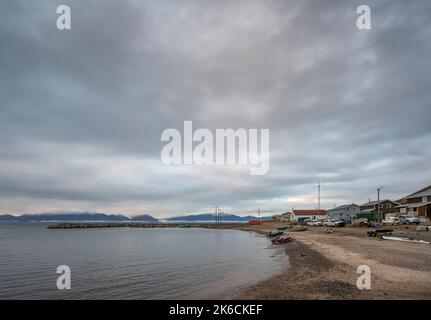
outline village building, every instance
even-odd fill
[[[386,199],[385,200],[375,201],[370,201],[367,203],[363,204],[360,206],[360,210],[361,216],[364,214],[368,214],[372,216],[373,216],[373,221],[375,219],[380,220],[384,218],[387,214],[392,214],[396,212],[396,208],[399,204],[399,203]],[[379,217],[377,217],[377,212],[379,215]]]
[[[292,214],[290,216],[290,220],[292,221],[301,222],[307,219],[316,220],[326,219],[327,215],[326,210],[319,210],[315,209],[317,210],[293,210]]]
[[[281,219],[281,215],[272,215],[271,218],[272,221],[279,221]]]
[[[337,219],[345,221],[349,221],[356,218],[358,216],[356,215],[360,213],[360,206],[356,204],[352,203],[353,204],[348,204],[339,206],[335,208],[327,210],[327,214],[329,218],[333,219]]]
[[[431,217],[431,185],[424,188],[397,201],[401,204],[396,207],[396,208],[399,213],[402,214],[410,215],[418,217],[422,217],[430,219]]]
[[[282,222],[289,222],[291,221],[291,217],[292,213],[290,212],[286,212],[282,214],[279,217],[279,221]]]

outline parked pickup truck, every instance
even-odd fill
[[[306,224],[309,226],[321,226],[323,225],[321,221],[317,220],[309,220],[311,221],[307,221]]]
[[[399,218],[400,223],[405,224],[420,224],[420,219],[416,217],[407,215],[401,215],[397,218]]]
[[[345,226],[345,222],[341,220],[333,219],[328,219],[324,221],[323,225],[329,227],[343,227]]]

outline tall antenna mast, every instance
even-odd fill
[[[318,209],[320,212],[320,179],[319,177],[318,186]]]
[[[380,216],[380,192],[382,188],[383,190],[383,186],[382,186],[378,188],[377,189],[377,219],[381,220],[383,217]]]

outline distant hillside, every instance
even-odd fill
[[[65,221],[69,222],[88,221],[111,221],[140,221],[157,222],[158,220],[148,215],[144,215],[136,217],[132,219],[126,216],[122,215],[110,215],[102,213],[49,213],[45,214],[25,214],[20,216],[4,215],[0,215],[0,221],[19,222],[31,222],[54,221]]]
[[[4,215],[0,215],[0,221],[16,221],[16,218],[18,218],[12,215],[6,214],[5,214]]]
[[[143,215],[139,215],[131,218],[132,221],[137,221],[154,222],[158,222],[158,219],[155,218],[149,215],[145,214]]]
[[[147,214],[138,215],[131,218],[124,215],[111,215],[103,213],[98,213],[84,212],[80,213],[72,212],[67,212],[65,213],[53,213],[31,214],[26,214],[19,216],[15,216],[8,214],[0,215],[0,222],[70,222],[93,221],[100,221],[119,222],[123,221],[150,222],[159,222],[159,220]],[[214,214],[210,213],[204,213],[206,214],[189,215],[179,216],[168,218],[163,220],[174,222],[176,221],[187,222],[194,222],[198,221],[207,222],[214,222]],[[226,214],[222,216],[222,222],[247,222],[258,218],[254,216],[242,216]],[[261,220],[266,220],[271,219],[270,217],[261,217]]]
[[[214,214],[206,213],[207,214],[190,215],[173,217],[165,219],[168,221],[182,221],[186,222],[199,221],[206,221],[213,222],[215,219]],[[222,216],[222,221],[229,222],[229,221],[236,222],[245,222],[256,219],[258,218],[254,216],[242,216],[226,214]],[[261,220],[266,220],[270,219],[270,217],[262,217]]]

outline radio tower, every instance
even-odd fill
[[[319,177],[318,186],[318,209],[320,213],[320,179]]]

